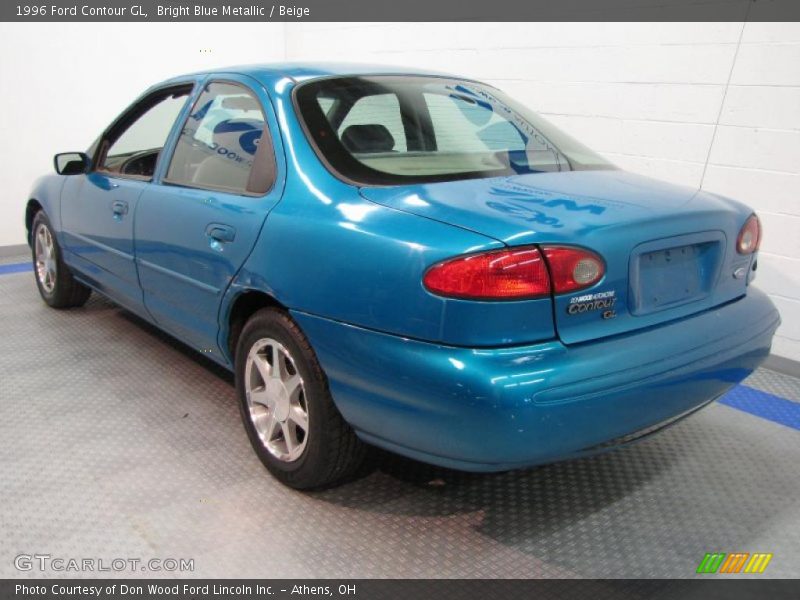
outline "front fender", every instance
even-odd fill
[[[31,233],[30,228],[33,215],[33,203],[38,203],[47,215],[58,239],[61,243],[61,194],[67,178],[56,174],[49,174],[40,177],[35,181],[30,193],[26,204],[25,215],[26,239],[30,246],[31,240]]]

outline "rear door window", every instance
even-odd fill
[[[165,180],[169,183],[236,193],[262,194],[268,191],[274,179],[274,163],[264,114],[259,100],[251,91],[240,85],[227,82],[212,82],[206,86],[193,107],[180,134]]]

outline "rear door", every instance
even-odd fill
[[[284,168],[274,145],[279,136],[269,97],[260,85],[245,76],[225,75],[205,82],[174,141],[172,155],[164,162],[156,181],[140,196],[135,225],[136,253],[139,276],[147,310],[160,325],[202,351],[220,357],[217,341],[219,304],[225,290],[252,250],[267,215],[281,197]]]

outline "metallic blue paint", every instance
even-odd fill
[[[61,245],[68,262],[83,266],[78,268],[109,296],[122,305],[140,314],[143,310],[142,297],[134,254],[133,224],[139,198],[147,185],[144,181],[111,177],[103,173],[93,172],[83,176],[67,176],[62,197],[62,228]],[[127,214],[119,214],[113,211],[116,203],[127,207]]]
[[[752,288],[745,298],[659,327],[597,341],[569,346],[557,341],[505,348],[459,348],[401,338],[299,313],[292,313],[308,336],[325,368],[339,409],[351,425],[372,443],[434,464],[477,471],[493,471],[543,463],[581,454],[609,440],[647,428],[699,406],[719,396],[748,375],[767,356],[779,316],[761,291]]]
[[[768,298],[731,273],[744,266],[751,274],[755,256],[741,257],[734,250],[736,235],[751,211],[740,203],[615,170],[550,173],[410,186],[360,189],[334,176],[319,160],[296,116],[291,93],[299,81],[339,74],[426,74],[384,67],[294,64],[239,67],[175,78],[156,87],[187,82],[196,84],[162,151],[152,183],[103,175],[47,176],[38,181],[30,197],[48,213],[67,261],[77,277],[230,369],[231,311],[243,294],[260,293],[288,309],[309,338],[330,380],[334,401],[363,439],[430,462],[476,470],[493,470],[566,458],[699,407],[744,378],[767,354],[779,317]],[[186,115],[208,79],[232,80],[248,86],[262,102],[277,158],[277,181],[268,193],[255,197],[181,187],[164,182],[165,170]],[[580,245],[599,253],[607,263],[606,276],[591,289],[567,296],[515,302],[477,302],[439,298],[424,290],[421,276],[431,264],[461,254],[531,243]],[[601,319],[597,312],[567,314],[572,296],[610,291],[616,296],[615,318]],[[681,280],[685,290],[675,290],[674,259],[697,255],[698,271]],[[207,233],[215,228],[224,230],[229,241],[212,240]],[[128,212],[114,211],[125,202]]]
[[[744,295],[747,284],[746,280],[732,278],[731,274],[739,266],[750,267],[752,257],[736,254],[735,243],[739,231],[752,210],[738,202],[617,170],[524,175],[500,179],[472,180],[402,187],[373,188],[362,191],[364,196],[384,206],[457,225],[511,245],[535,243],[582,245],[600,254],[606,261],[606,276],[591,288],[555,298],[556,327],[563,342],[574,343],[622,333],[694,313]],[[634,315],[628,307],[636,303],[629,290],[632,262],[644,252],[680,246],[690,242],[683,236],[694,236],[691,241],[697,243],[715,241],[719,243],[718,263],[707,267],[706,276],[711,279],[709,293],[688,303],[670,305],[665,311]],[[617,317],[608,321],[600,319],[593,312],[568,316],[567,311],[571,296],[615,290]],[[514,343],[536,340],[531,336],[528,340],[515,339]],[[514,320],[509,320],[508,327],[514,327]],[[668,277],[663,284],[673,285]],[[487,343],[500,342],[486,338]]]
[[[136,214],[135,234],[137,263],[144,304],[155,322],[164,329],[219,361],[230,362],[221,349],[227,346],[218,344],[220,303],[225,292],[253,250],[267,215],[282,198],[286,177],[286,168],[279,129],[268,93],[257,80],[234,73],[218,72],[202,81],[203,85],[215,81],[238,83],[250,89],[261,102],[275,149],[276,161],[276,180],[270,191],[259,197],[184,187],[164,182],[168,163],[160,161],[154,180],[141,195]],[[176,129],[164,148],[163,154],[170,157],[177,141]],[[227,240],[220,241],[210,235],[215,229],[226,233]],[[194,96],[184,112],[189,112]],[[176,227],[176,217],[181,223]]]

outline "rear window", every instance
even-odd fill
[[[610,163],[542,118],[491,87],[471,82],[431,77],[374,76],[321,79],[300,85],[295,96],[300,116],[321,158],[341,177],[363,185],[389,185],[488,177],[544,172],[615,168]]]

